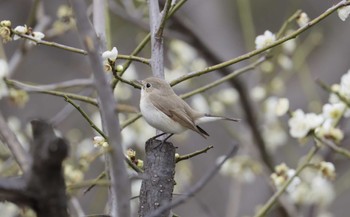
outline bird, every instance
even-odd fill
[[[140,110],[142,115],[147,123],[153,127],[164,132],[151,138],[154,139],[166,134],[170,134],[162,140],[162,144],[175,134],[181,133],[189,129],[197,133],[206,139],[209,135],[206,131],[199,126],[199,124],[218,120],[225,120],[237,122],[240,120],[238,119],[204,113],[191,108],[189,104],[177,95],[169,84],[163,79],[155,77],[149,77],[145,79],[136,81],[141,85]]]

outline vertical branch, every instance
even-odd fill
[[[161,14],[159,8],[159,4],[158,0],[149,0],[149,15],[150,19],[151,41],[151,49],[152,53],[151,58],[151,65],[153,74],[155,77],[164,78],[164,67],[163,48],[163,39],[162,35],[157,34],[158,31],[160,26],[161,20]]]
[[[176,160],[175,159],[175,148],[172,143],[166,142],[163,144],[158,140],[151,139],[146,142],[146,158],[144,163],[145,173],[145,178],[143,179],[140,191],[140,195],[139,216],[142,217],[147,216],[155,211],[160,207],[163,207],[171,203],[174,184],[174,177]],[[160,13],[158,0],[149,0],[149,9],[151,36],[151,48],[152,46],[151,64],[153,75],[156,77],[164,78],[163,42],[162,28],[164,28],[164,24],[167,13],[170,7],[169,6],[165,7],[162,13]],[[164,208],[159,214],[158,217],[168,217],[172,207]],[[167,1],[166,5],[170,5],[170,1]]]
[[[130,195],[130,185],[126,170],[124,159],[123,150],[121,144],[121,139],[119,121],[117,116],[115,115],[114,110],[117,101],[114,99],[112,91],[108,84],[108,82],[103,69],[101,57],[99,53],[100,49],[96,34],[93,29],[86,14],[87,8],[84,0],[72,0],[70,1],[75,13],[77,21],[77,28],[81,38],[88,53],[88,58],[90,62],[91,70],[92,70],[98,96],[102,121],[104,125],[111,151],[109,152],[108,159],[110,163],[111,189],[113,197],[116,201],[113,202],[113,206],[111,212],[112,216],[126,217],[130,217],[130,205],[129,201]]]
[[[93,0],[93,25],[98,38],[100,41],[100,45],[104,51],[105,49],[106,51],[106,27],[105,12],[106,4],[107,4],[106,0]]]

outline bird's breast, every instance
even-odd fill
[[[185,128],[177,122],[173,120],[156,107],[153,104],[148,97],[143,95],[142,97],[141,95],[140,105],[140,109],[143,116],[147,123],[153,127],[164,132],[169,133],[179,133],[183,132],[186,128]]]

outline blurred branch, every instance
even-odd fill
[[[205,175],[191,188],[185,193],[176,199],[169,203],[159,207],[156,211],[152,213],[148,216],[146,217],[156,217],[166,210],[177,207],[181,204],[185,203],[188,199],[192,197],[199,191],[217,174],[221,167],[227,159],[234,155],[237,151],[238,149],[238,145],[233,145],[232,149],[229,152],[221,162],[219,163],[213,168]]]
[[[47,91],[54,90],[71,88],[82,87],[93,86],[93,80],[91,79],[75,79],[46,85],[34,85],[26,84],[16,80],[10,79],[5,78],[5,82],[9,85],[23,90],[28,92],[35,91],[40,91],[38,90]]]
[[[185,94],[182,94],[180,97],[184,99],[194,95],[200,93],[217,86],[231,79],[233,79],[242,74],[245,72],[252,70],[262,63],[267,59],[266,57],[262,57],[256,61],[255,62],[250,64],[245,67],[239,69],[213,82],[194,90]]]
[[[139,113],[133,117],[128,119],[122,123],[121,124],[121,129],[123,129],[137,120],[141,117],[143,116],[141,115],[143,114]]]
[[[254,48],[254,39],[256,35],[252,12],[251,4],[251,0],[238,0],[236,1],[237,7],[237,11],[239,16],[239,20],[240,22],[243,35],[243,38],[245,42],[245,46],[247,50],[250,50]]]
[[[102,60],[99,52],[101,47],[98,41],[95,33],[86,14],[87,10],[86,4],[84,0],[69,0],[75,13],[77,24],[77,29],[80,37],[88,53],[91,69],[96,86],[97,94],[98,95],[102,122],[105,126],[104,130],[108,137],[108,142],[112,150],[108,152],[109,172],[111,179],[111,198],[116,200],[112,202],[111,213],[113,217],[117,216],[130,217],[130,205],[129,201],[130,195],[130,184],[127,173],[124,158],[123,149],[121,145],[121,137],[118,116],[114,113],[116,103],[111,88],[109,87],[107,79],[103,69]]]
[[[211,149],[215,147],[211,145],[212,146],[209,146],[201,150],[197,151],[194,152],[186,155],[182,155],[177,158],[176,159],[176,163],[177,163],[183,160],[186,160],[206,152]]]
[[[24,149],[20,143],[14,132],[10,129],[3,116],[0,111],[0,138],[2,142],[8,146],[16,161],[24,173],[27,173],[30,167],[31,160],[28,154]]]
[[[296,176],[298,176],[302,170],[306,168],[309,164],[313,156],[315,155],[319,148],[318,146],[314,145],[309,151],[304,162],[298,166],[294,175],[290,177],[288,181],[286,181],[282,187],[276,192],[274,194],[258,211],[256,215],[253,217],[261,217],[266,216],[267,213],[277,201],[278,199],[286,189]]]
[[[20,89],[21,89],[29,93],[41,93],[56,96],[62,97],[64,98],[66,96],[72,99],[80,101],[99,107],[97,100],[93,98],[72,93],[57,91],[54,90],[56,89],[69,88],[74,87],[78,87],[75,85],[80,85],[81,81],[81,85],[85,86],[90,84],[90,79],[77,79],[60,83],[53,84],[47,85],[40,85],[36,86],[28,84],[18,81],[6,78],[4,78],[4,82],[5,81],[7,85]],[[120,103],[116,105],[116,109],[115,107],[116,112],[134,113],[138,113],[138,109],[130,105]]]
[[[316,79],[317,84],[321,86],[322,88],[330,93],[332,93],[336,95],[340,100],[346,104],[349,109],[350,107],[350,103],[346,97],[345,97],[337,91],[333,91],[332,88],[325,83],[321,80],[320,79]]]
[[[21,89],[28,92],[41,93],[57,96],[63,97],[68,96],[69,98],[85,102],[95,106],[98,106],[97,100],[93,98],[79,95],[76,94],[63,92],[51,90],[46,90],[39,88],[36,86],[23,83],[18,81],[5,78],[4,77],[4,81],[5,81],[7,85]],[[49,87],[51,88],[55,86],[55,85],[51,86]],[[43,85],[46,86],[47,88],[47,85]]]
[[[188,74],[180,77],[176,79],[169,83],[173,86],[179,83],[194,77],[200,76],[219,69],[232,65],[236,63],[250,58],[268,50],[296,37],[324,19],[330,15],[334,12],[339,8],[350,4],[350,1],[342,1],[337,4],[333,6],[328,9],[323,13],[314,19],[312,20],[306,25],[292,32],[288,35],[279,39],[267,46],[263,48],[254,50],[245,54],[230,60],[214,65],[205,68],[205,69],[188,73]]]
[[[348,151],[348,150],[338,146],[338,145],[333,142],[329,140],[319,138],[315,136],[316,139],[322,143],[326,145],[330,148],[337,153],[342,155],[349,159],[350,159],[350,151]]]
[[[73,196],[70,199],[70,203],[71,205],[74,209],[76,213],[76,215],[77,217],[81,217],[86,216],[77,197]]]

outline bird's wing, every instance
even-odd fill
[[[196,132],[205,138],[210,135],[208,133],[194,123],[194,120],[189,116],[184,104],[182,103],[186,103],[180,97],[178,103],[166,103],[169,99],[166,97],[162,96],[160,100],[158,97],[158,100],[153,99],[152,101],[155,107],[161,111],[173,120],[179,123],[183,126]],[[173,106],[168,106],[170,105],[175,105]],[[167,106],[164,105],[166,104]]]

